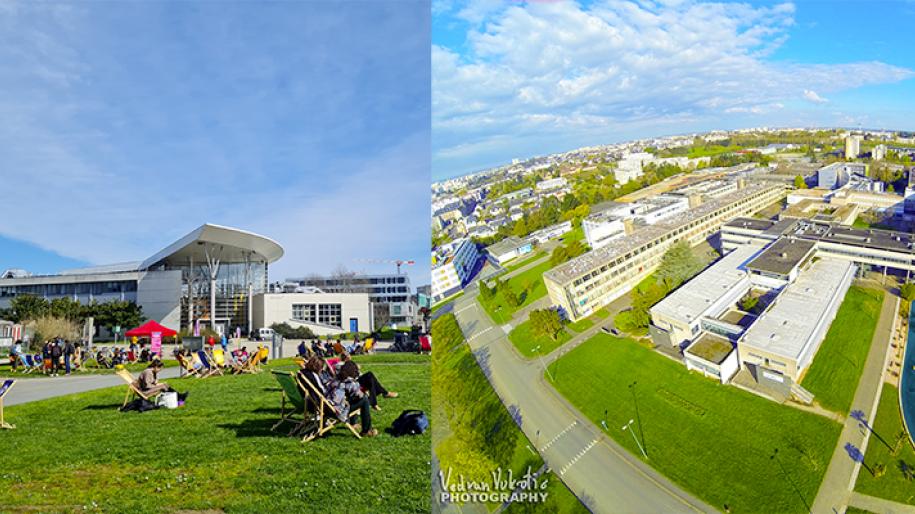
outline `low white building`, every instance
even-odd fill
[[[510,236],[486,248],[485,250],[489,257],[501,265],[519,256],[532,252],[532,245],[530,241],[525,241],[513,236]]]
[[[572,229],[572,221],[566,221],[549,226],[531,233],[528,237],[529,240],[535,241],[539,244],[545,243],[562,235],[571,231]]]
[[[307,327],[317,335],[331,335],[343,332],[370,332],[374,330],[373,309],[367,293],[268,293],[256,295],[254,299],[254,328],[266,328],[276,323],[286,323],[294,328]]]
[[[647,224],[652,225],[664,219],[679,213],[684,212],[689,209],[689,201],[687,197],[659,196],[634,203],[632,208],[633,216]]]
[[[566,178],[560,177],[541,181],[536,184],[536,191],[549,191],[564,188],[567,184]]]
[[[706,332],[694,341],[683,353],[686,365],[689,370],[697,371],[708,377],[716,379],[725,385],[739,370],[739,363],[738,354],[732,342],[726,338]]]

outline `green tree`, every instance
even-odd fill
[[[477,283],[479,283],[480,296],[484,301],[488,301],[492,299],[495,293],[495,291],[489,286],[485,280],[481,280]]]
[[[704,265],[701,259],[696,256],[686,242],[681,240],[670,247],[665,253],[656,275],[660,281],[664,284],[667,290],[672,290],[696,274],[703,269]]]
[[[124,330],[138,326],[142,323],[145,318],[142,312],[142,308],[132,301],[110,301],[110,302],[90,304],[87,309],[87,315],[94,317],[94,321],[95,325],[111,330],[116,326],[121,326]]]
[[[745,311],[750,312],[757,306],[759,301],[758,297],[753,296],[749,294],[740,299],[740,305],[741,309]]]
[[[49,313],[49,304],[46,299],[30,294],[16,295],[10,302],[11,320],[18,323],[36,319]]]
[[[900,287],[900,294],[902,298],[909,302],[915,299],[915,283],[909,282]]]
[[[73,322],[78,322],[83,320],[86,316],[87,308],[79,302],[69,297],[60,297],[52,300],[49,305],[49,312],[52,317],[63,319]]]
[[[794,187],[797,189],[807,189],[807,187],[806,183],[804,179],[801,175],[796,175],[794,179]]]
[[[562,321],[557,311],[552,309],[539,309],[531,312],[529,319],[531,323],[534,334],[540,336],[548,337],[554,341],[557,339],[558,335],[562,329]]]
[[[519,297],[514,290],[510,283],[506,282],[500,286],[500,293],[503,299],[508,306],[514,308],[520,306],[521,302]]]

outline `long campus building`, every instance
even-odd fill
[[[562,308],[570,320],[574,321],[587,316],[629,291],[658,267],[665,252],[678,241],[685,240],[691,245],[697,245],[716,232],[728,221],[738,217],[750,215],[786,197],[786,188],[779,184],[749,183],[739,180],[735,190],[706,200],[690,199],[690,209],[650,225],[631,224],[631,232],[625,237],[610,241],[607,245],[584,254],[546,272],[543,277],[552,304]]]

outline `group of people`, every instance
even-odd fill
[[[260,354],[258,361],[259,365],[266,363],[269,357],[269,353],[264,346],[260,346],[253,352],[249,354],[247,347],[244,346],[239,349],[228,352],[221,348],[211,347],[205,351],[207,354],[207,358],[211,360],[210,366],[214,365],[223,368],[230,369],[236,372],[240,372],[254,355]],[[200,374],[207,370],[207,365],[202,361],[198,352],[191,351],[182,347],[177,347],[174,352],[175,359],[179,361],[182,365],[194,370]]]
[[[316,354],[310,356],[305,360],[299,373],[302,378],[306,380],[334,406],[335,414],[340,421],[346,422],[351,412],[358,410],[361,424],[361,436],[366,437],[378,436],[378,431],[372,426],[371,409],[382,410],[378,403],[378,398],[396,398],[398,394],[383,387],[375,375],[370,371],[363,373],[356,362],[352,361],[349,354],[344,352],[336,362],[330,362],[323,357]]]
[[[34,354],[33,365],[40,365],[42,373],[52,376],[58,376],[62,370],[68,376],[73,369],[78,369],[82,363],[82,345],[79,341],[75,343],[65,339],[58,337],[45,341],[39,353]],[[24,344],[22,340],[17,340],[12,347],[10,355],[11,368],[15,372],[23,361],[28,362],[27,353],[24,349]]]
[[[305,340],[301,341],[298,347],[298,356],[305,358],[314,355],[321,357],[331,357],[338,356],[345,352],[351,355],[357,355],[367,353],[374,344],[374,338],[370,337],[364,341],[360,341],[357,335],[349,346],[339,339],[334,342],[317,339],[312,341],[310,347],[307,345]]]

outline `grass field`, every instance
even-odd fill
[[[596,323],[600,323],[608,317],[610,313],[606,308],[602,308],[586,318],[583,318],[573,323],[569,323],[565,326],[573,331],[579,333],[590,328]]]
[[[531,443],[520,429],[491,386],[464,340],[453,314],[447,314],[433,322],[432,333],[437,345],[433,358],[433,412],[436,423],[433,427],[433,447],[442,472],[450,468],[454,474],[463,474],[466,479],[491,483],[491,472],[501,467],[505,473],[510,468],[518,477],[529,468],[535,471],[543,464],[542,459],[530,450]],[[587,511],[554,475],[549,477],[547,503],[537,505],[536,512],[583,513]],[[532,505],[518,505],[511,506],[509,512],[530,512]],[[493,510],[499,505],[491,504],[488,510]]]
[[[546,355],[570,340],[572,336],[565,330],[560,331],[555,341],[548,337],[538,336],[532,333],[532,327],[529,320],[518,325],[509,333],[508,338],[519,351],[523,357],[529,359],[541,355]]]
[[[0,482],[0,512],[63,512],[87,510],[105,512],[164,512],[187,511],[234,512],[315,512],[429,512],[430,435],[396,438],[383,433],[376,438],[359,440],[342,429],[335,429],[325,438],[306,443],[270,431],[278,417],[282,393],[271,373],[169,381],[176,389],[190,391],[187,405],[179,409],[121,413],[117,409],[125,394],[122,386],[14,406],[6,409],[6,418],[18,427],[2,434],[4,454]],[[431,409],[429,356],[393,355],[380,359],[371,356],[359,358],[364,369],[374,371],[385,386],[400,393],[400,398],[381,401],[382,412],[373,412],[373,423],[381,432],[406,408]],[[289,359],[269,366],[292,369]]]
[[[546,288],[542,278],[543,273],[552,268],[548,260],[509,279],[505,283],[510,283],[512,288],[519,297],[524,293],[521,305],[515,308],[508,306],[500,293],[489,301],[479,300],[484,309],[497,324],[504,324],[511,320],[514,313],[547,294]]]
[[[825,408],[847,414],[851,406],[861,372],[865,363],[881,308],[884,294],[882,290],[852,286],[848,291],[810,367],[802,381],[802,386],[815,395],[815,401]]]
[[[529,255],[524,257],[520,260],[516,260],[505,266],[504,268],[506,272],[510,272],[520,268],[534,261],[547,255],[544,251],[537,251]]]
[[[915,471],[915,452],[907,435],[895,456],[888,447],[872,434],[869,440],[864,461],[872,468],[879,463],[887,467],[883,477],[876,478],[862,468],[855,483],[855,490],[865,494],[915,506],[915,481],[906,480],[902,472],[902,463]],[[898,389],[890,384],[884,384],[873,429],[893,448],[897,437],[904,429],[899,406]]]
[[[807,508],[793,488],[794,483],[808,505],[812,503],[828,464],[841,428],[836,422],[772,402],[690,372],[683,366],[629,340],[598,334],[550,366],[558,390],[598,426],[606,413],[609,435],[635,455],[640,453],[631,435],[618,428],[636,418],[637,435],[641,435],[653,467],[714,507],[724,511],[726,504],[731,512],[807,512]],[[771,457],[775,448],[779,449],[777,463]]]
[[[572,230],[561,236],[560,240],[561,240],[563,244],[567,244],[573,241],[584,241],[585,237],[582,226],[577,227]]]

